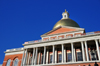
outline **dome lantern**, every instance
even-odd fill
[[[69,14],[66,10],[65,8],[65,12],[62,13],[63,18],[61,19],[68,19],[69,18]]]

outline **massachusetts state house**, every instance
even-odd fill
[[[42,35],[41,36],[41,40],[37,40],[25,42],[24,41],[23,48],[7,49],[5,52],[5,57],[2,66],[89,66],[89,63],[92,66],[94,66],[94,64],[96,61],[99,66],[100,64],[100,31],[86,33],[84,28],[80,28],[80,27],[76,22],[69,18],[69,13],[65,10],[66,11],[62,13],[62,17],[54,26],[52,30]]]

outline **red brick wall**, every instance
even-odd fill
[[[8,60],[8,59],[12,59],[11,60],[10,66],[14,65],[13,64],[13,60],[15,60],[15,58],[18,58],[19,62],[18,61],[18,66],[21,66],[21,61],[23,54],[16,54],[14,55],[5,55],[4,62],[3,60],[3,65],[1,66],[6,66],[6,64]]]

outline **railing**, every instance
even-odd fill
[[[23,50],[23,48],[15,48],[13,49],[7,49],[6,52],[8,51],[12,51]]]
[[[80,36],[91,35],[95,34],[100,33],[100,31],[95,31],[97,32],[91,32],[80,34],[82,35],[68,37],[61,38],[59,39],[69,38],[76,37]],[[29,41],[24,43],[24,44],[33,43],[43,42],[48,41],[53,41],[51,40],[44,40],[46,41],[40,40],[36,40],[32,41]],[[59,40],[57,39],[52,39],[55,40]]]

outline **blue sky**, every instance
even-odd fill
[[[70,16],[71,19],[75,21],[79,24],[81,28],[85,28],[86,32],[99,31],[100,31],[100,0],[0,0],[0,64],[2,64],[5,56],[4,51],[6,51],[6,49],[18,48],[23,47],[22,44],[26,41],[37,40],[42,38],[39,36],[53,29],[54,24],[62,18],[62,12],[66,11],[65,10],[65,9],[69,12]]]

